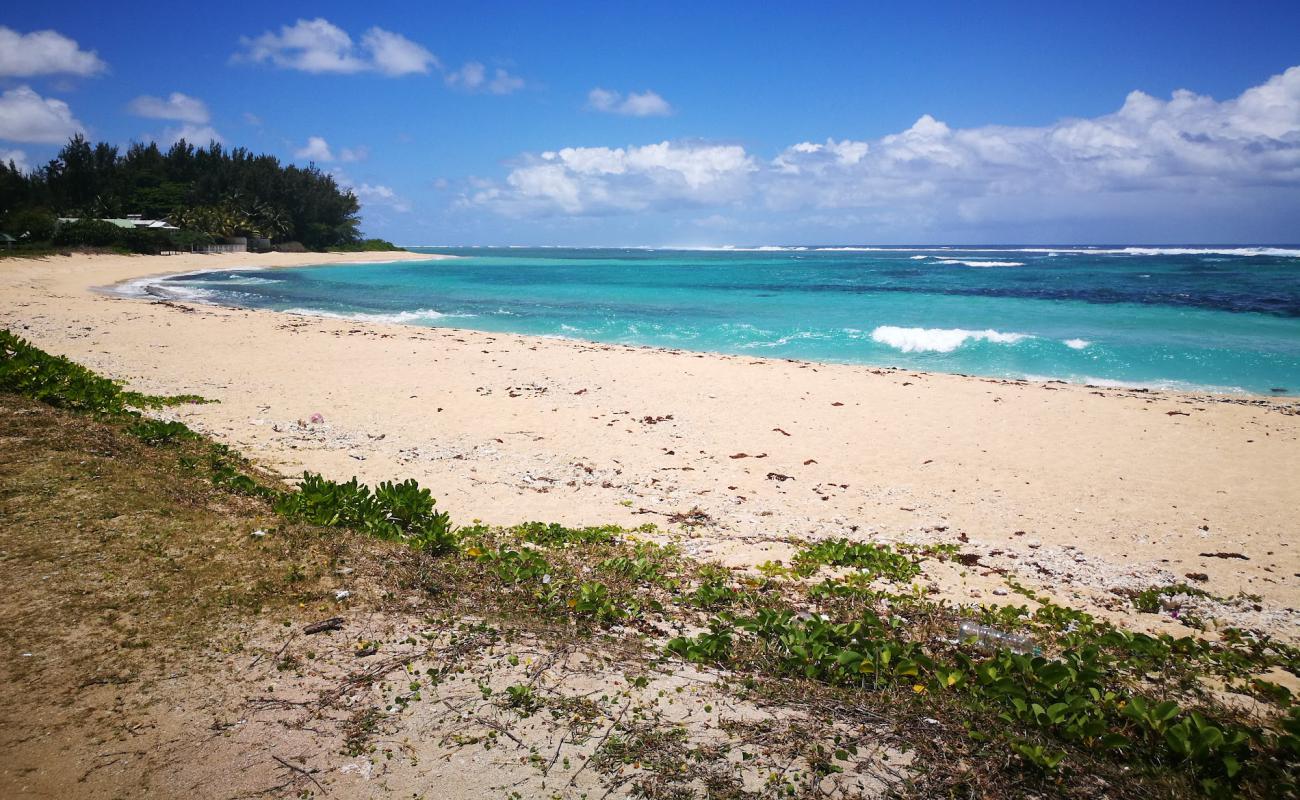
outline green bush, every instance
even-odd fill
[[[409,479],[401,483],[382,482],[374,492],[354,478],[346,484],[328,480],[318,474],[304,473],[297,491],[283,494],[276,502],[275,510],[282,515],[303,519],[316,525],[352,528],[380,538],[405,541],[415,547],[432,552],[445,552],[455,548],[456,536],[447,513],[434,511],[436,502],[428,489],[421,489],[416,481]]]
[[[0,231],[7,233],[25,243],[48,242],[53,238],[57,225],[57,217],[46,209],[18,209],[9,213],[0,227]]]
[[[141,228],[133,228],[131,229],[121,229],[120,244],[135,253],[142,254],[158,254],[166,250],[176,249],[173,232],[164,230]]]
[[[195,439],[199,436],[182,422],[151,419],[142,419],[128,427],[128,432],[140,439],[147,444],[154,446],[174,443],[182,440]]]
[[[395,245],[387,240],[375,238],[361,240],[357,242],[338,245],[331,249],[342,252],[373,252],[400,251],[404,249]]]
[[[848,567],[855,568],[874,577],[883,577],[893,581],[908,581],[920,573],[919,560],[900,553],[886,545],[879,545],[852,541],[847,539],[824,540],[804,547],[792,560],[795,574],[805,577],[812,575],[823,566]]]
[[[95,219],[81,219],[74,222],[61,223],[53,236],[53,243],[58,246],[79,247],[103,247],[124,246],[124,242],[126,230],[106,221]]]
[[[0,330],[0,389],[22,394],[53,406],[94,413],[111,415],[132,413],[129,407],[152,408],[190,402],[205,402],[195,394],[166,397],[151,396],[124,390],[119,383],[103,377],[68,359],[48,354],[7,330]]]

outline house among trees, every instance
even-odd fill
[[[129,214],[124,218],[109,218],[98,220],[126,229],[144,229],[177,231],[181,229],[165,220],[145,219],[139,214]],[[72,217],[60,217],[58,220],[60,224],[80,222],[80,218]]]
[[[215,252],[276,249],[315,250],[353,246],[359,242],[359,203],[353,192],[319,169],[280,163],[274,156],[255,154],[243,148],[226,149],[217,142],[198,148],[182,140],[162,151],[155,143],[133,143],[123,151],[107,143],[93,143],[76,134],[48,164],[28,170],[0,162],[0,231],[16,237],[25,247],[39,242],[58,247],[116,247],[144,253],[173,252],[178,250]]]

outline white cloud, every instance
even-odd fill
[[[358,199],[364,205],[384,206],[398,212],[404,213],[410,211],[409,204],[388,186],[363,183],[351,187]]]
[[[319,136],[310,136],[305,146],[294,151],[294,158],[302,160],[308,160],[320,162],[331,162],[335,160],[332,151],[324,138]]]
[[[351,148],[341,148],[336,155],[325,139],[320,136],[310,136],[304,146],[294,151],[294,159],[307,160],[323,163],[327,163],[336,161],[347,162],[362,161],[369,157],[369,147],[362,145]]]
[[[486,67],[480,62],[468,62],[458,70],[449,72],[445,76],[446,83],[450,86],[473,91],[482,86],[486,81]]]
[[[165,99],[158,97],[146,95],[135,98],[127,107],[130,112],[141,117],[181,121],[190,123],[203,124],[209,122],[210,114],[205,102],[178,92],[173,92]]]
[[[504,180],[473,189],[461,202],[516,216],[612,214],[685,206],[726,207],[729,217],[741,211],[751,217],[800,214],[817,226],[947,232],[956,227],[1051,220],[1164,218],[1180,209],[1255,208],[1265,192],[1286,192],[1294,209],[1300,206],[1300,67],[1294,67],[1233,99],[1221,100],[1178,90],[1166,101],[1133,91],[1116,112],[1093,118],[1070,118],[1040,127],[986,126],[959,130],[926,113],[905,130],[870,141],[850,139],[795,143],[764,162],[737,145],[673,142],[626,148],[582,147],[522,156]],[[619,93],[595,89],[588,98],[592,109],[615,112],[626,102]]]
[[[267,31],[256,37],[243,37],[240,41],[242,49],[232,57],[236,62],[268,63],[283,68],[313,73],[355,73],[371,71],[394,77],[410,74],[425,74],[440,64],[435,55],[400,34],[374,27],[365,32],[358,47],[347,32],[322,18],[310,20],[299,19],[295,24],[282,26],[278,33]]]
[[[744,196],[751,174],[759,167],[740,145],[665,142],[628,148],[587,147],[562,149],[527,158],[507,176],[505,186],[490,185],[481,187],[462,201],[469,204],[491,205],[508,214],[592,214],[628,212],[680,204],[693,205],[730,202]]]
[[[44,98],[27,86],[21,86],[4,92],[0,97],[0,139],[14,141],[40,143],[59,143],[77,133],[84,133],[85,129],[81,122],[74,117],[68,104],[55,98]]]
[[[632,92],[624,97],[620,92],[597,87],[588,92],[588,108],[597,111],[638,117],[670,115],[673,111],[671,105],[656,92],[649,90],[640,93]]]
[[[51,74],[69,74],[81,76],[95,75],[105,70],[107,66],[94,51],[82,51],[77,42],[53,30],[38,31],[23,35],[7,27],[0,26],[0,76],[11,77],[29,77]]]
[[[244,112],[242,116],[245,123],[254,127],[262,127],[263,121],[259,116],[250,112]]]
[[[27,155],[25,151],[14,149],[0,149],[0,162],[6,166],[12,164],[21,172],[25,173],[29,172],[31,168],[27,160]]]
[[[471,92],[485,91],[493,94],[502,95],[508,94],[523,88],[525,84],[524,80],[509,73],[505,69],[497,68],[490,77],[486,68],[481,62],[471,61],[466,63],[458,70],[447,72],[443,78],[448,86]]]
[[[371,54],[371,60],[376,70],[390,76],[399,76],[409,74],[427,74],[431,68],[440,66],[438,59],[430,51],[398,34],[373,27],[362,36],[362,47]]]
[[[365,206],[385,208],[400,213],[405,213],[411,210],[409,203],[389,186],[364,182],[357,184],[342,168],[334,167],[329,172],[340,187],[352,191],[363,206],[363,212]]]
[[[828,167],[834,168],[838,166],[853,165],[859,163],[870,150],[869,142],[849,140],[838,141],[829,137],[824,144],[808,142],[803,142],[793,145],[772,161],[772,166],[779,172],[786,174],[798,174],[807,170],[823,170]]]
[[[184,124],[180,126],[167,128],[160,137],[156,137],[157,141],[170,145],[183,139],[189,144],[206,148],[211,142],[223,143],[224,139],[211,125]]]
[[[352,148],[342,148],[339,152],[339,159],[344,163],[362,161],[368,158],[370,151],[368,147],[364,145],[360,145]]]

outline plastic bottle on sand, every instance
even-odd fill
[[[963,643],[973,641],[980,649],[989,650],[1003,649],[1018,653],[1040,653],[1041,649],[1036,646],[1032,638],[1027,635],[1009,632],[971,621],[962,621],[958,627],[958,638]]]

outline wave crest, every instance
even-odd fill
[[[889,346],[906,353],[917,352],[935,352],[946,353],[954,351],[970,340],[1012,345],[1034,337],[1028,334],[1002,332],[991,329],[976,331],[963,329],[909,328],[893,326],[879,326],[872,331],[871,338],[875,342]]]
[[[477,316],[473,314],[449,314],[430,309],[423,309],[389,313],[367,312],[333,312],[307,308],[285,308],[282,313],[362,322],[406,324],[445,318],[466,317]]]
[[[941,259],[934,263],[946,265],[962,265],[977,268],[1016,267],[1024,266],[1024,262],[1008,261],[982,260],[965,260]]]

